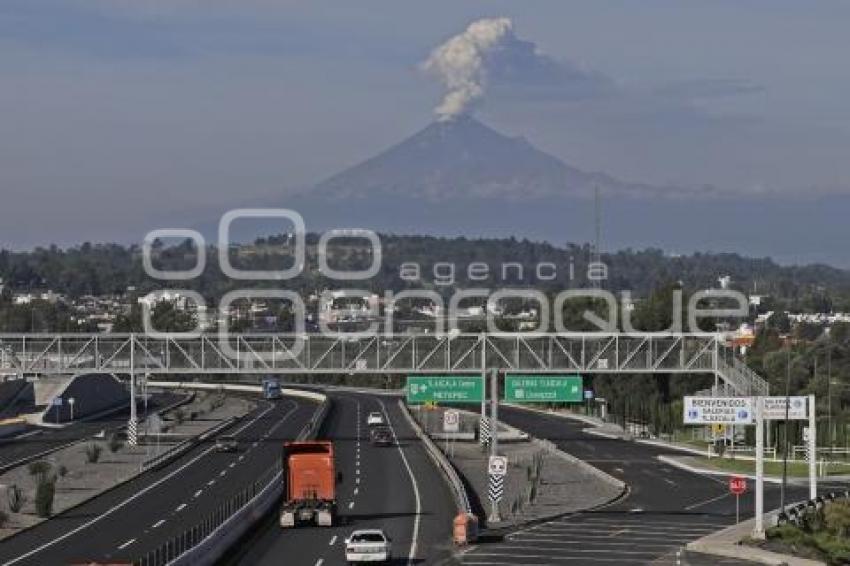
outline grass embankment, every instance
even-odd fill
[[[766,533],[767,541],[746,541],[751,544],[763,547],[768,550],[801,557],[821,560],[831,565],[846,564],[850,563],[850,502],[842,500],[826,503],[821,509],[807,512],[804,516],[800,526],[789,524],[769,528]]]
[[[722,458],[710,458],[696,457],[692,460],[702,467],[733,473],[748,474],[755,474],[755,461],[738,459]],[[788,477],[808,477],[808,463],[797,461],[788,461]],[[845,475],[850,474],[850,464],[841,463],[825,465],[826,475]],[[783,462],[764,461],[764,474],[771,476],[782,476]],[[818,473],[820,473],[820,465],[817,465]]]

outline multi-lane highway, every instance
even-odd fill
[[[499,541],[481,543],[455,558],[451,542],[451,521],[457,511],[449,490],[397,404],[396,397],[339,391],[328,394],[333,404],[318,436],[334,441],[337,467],[344,477],[338,489],[338,522],[332,527],[283,529],[278,526],[277,507],[241,540],[222,561],[226,564],[282,564],[317,566],[344,564],[344,539],[356,528],[381,528],[390,536],[395,564],[462,562],[466,564],[620,564],[675,563],[677,551],[686,543],[734,522],[735,503],[723,479],[694,474],[660,462],[656,457],[666,449],[585,433],[583,423],[504,406],[500,417],[513,426],[556,443],[561,448],[629,484],[627,495],[598,509],[570,515],[514,532]],[[286,397],[278,402],[264,402],[227,432],[236,435],[240,447],[236,453],[217,453],[211,443],[201,444],[164,467],[141,476],[0,544],[0,563],[41,565],[93,561],[130,561],[139,559],[168,539],[194,525],[232,495],[267,472],[280,460],[282,442],[296,438],[316,411],[316,403]],[[376,447],[370,443],[366,417],[375,410],[383,413],[397,440],[392,446]],[[767,485],[767,507],[778,505],[778,487]],[[751,516],[751,493],[741,499],[742,516]],[[805,499],[805,489],[792,487],[789,500]]]
[[[5,469],[44,453],[55,450],[103,431],[110,432],[126,426],[129,415],[129,408],[109,415],[89,420],[76,422],[65,427],[53,429],[30,426],[20,435],[13,437],[0,439],[0,468]],[[180,400],[182,396],[171,393],[159,393],[152,395],[147,407],[149,412],[156,411],[169,406]]]
[[[396,398],[347,393],[333,393],[333,410],[326,422],[321,436],[334,441],[338,467],[344,473],[338,496],[340,522],[338,526],[322,528],[308,527],[283,530],[278,525],[276,516],[269,517],[250,537],[240,543],[239,550],[229,557],[228,564],[276,565],[280,564],[318,566],[344,564],[344,539],[354,528],[382,528],[391,537],[394,563],[402,564],[419,563],[436,564],[451,557],[451,521],[457,511],[448,488],[398,407]],[[397,438],[395,446],[375,447],[370,444],[366,421],[368,412],[383,411]]]
[[[279,460],[281,443],[295,438],[314,414],[317,404],[297,399],[285,398],[277,402],[264,402],[226,432],[236,435],[239,445],[237,453],[216,453],[212,442],[202,443],[163,468],[147,473],[106,493],[3,542],[0,546],[0,563],[28,565],[63,564],[91,561],[130,561],[138,558],[196,523],[243,487],[250,484]]]
[[[629,487],[627,494],[619,500],[596,510],[567,516],[513,533],[500,542],[480,545],[461,557],[462,562],[469,565],[480,564],[619,564],[676,563],[676,552],[687,543],[735,522],[735,502],[723,478],[690,473],[660,462],[656,456],[671,451],[644,444],[583,433],[584,424],[567,419],[506,407],[500,410],[500,419],[535,436],[552,440],[560,448],[626,482]],[[768,483],[765,491],[767,509],[779,506],[779,488]],[[742,518],[751,517],[753,505],[750,492],[741,498]],[[807,499],[806,488],[792,487],[789,492],[790,501]]]

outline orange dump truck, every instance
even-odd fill
[[[293,527],[300,523],[311,523],[320,526],[332,526],[335,521],[336,511],[336,484],[342,479],[335,471],[333,443],[328,441],[312,441],[308,442],[285,442],[283,452],[283,472],[285,497],[280,516],[280,526],[286,528]]]

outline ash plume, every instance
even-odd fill
[[[487,78],[489,58],[492,52],[507,44],[511,39],[515,39],[511,20],[507,18],[480,19],[469,25],[465,31],[449,39],[434,49],[423,65],[424,70],[436,76],[446,87],[447,91],[441,103],[435,108],[435,112],[440,120],[446,120],[468,112],[475,102],[483,97]]]

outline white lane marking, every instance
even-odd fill
[[[187,507],[187,504],[185,503],[180,504],[175,510],[175,512],[179,512],[183,510],[183,509]]]
[[[359,488],[357,486],[354,490],[353,494],[356,496],[359,492]]]
[[[211,486],[215,484],[216,482],[216,480],[214,479],[207,482],[207,486]]]
[[[348,504],[348,508],[351,509],[354,507],[354,501],[352,501]]]
[[[136,540],[135,538],[127,541],[119,546],[118,547],[119,550],[123,549],[129,546],[135,542]]]
[[[324,560],[325,559],[321,558],[316,561],[315,566],[322,566]]]
[[[198,489],[200,490],[196,491],[193,497],[196,498],[198,498],[203,492],[203,490],[202,489]]]
[[[3,566],[15,564],[59,543],[99,522],[130,503],[180,474],[186,469],[213,451],[216,447],[212,446],[208,448],[189,461],[165,476],[135,493],[130,497],[107,510],[102,514],[75,528],[13,559],[6,562]],[[238,433],[253,424],[274,408],[270,406],[260,413],[253,419],[235,432]],[[297,408],[297,403],[293,402],[293,408],[283,416],[282,420],[287,419]]]
[[[46,549],[68,538],[98,522],[139,497],[169,480],[180,473],[186,468],[193,464],[214,450],[214,447],[210,447],[194,458],[170,474],[164,477],[112,508],[108,510],[101,515],[68,532],[5,563],[4,566],[11,565],[26,559],[33,555]]]
[[[356,484],[360,485],[358,484],[360,484],[360,479],[358,476],[356,479]]]
[[[337,535],[334,535],[331,539],[329,543],[329,546],[333,546],[336,542],[338,537]]]
[[[153,527],[151,528],[157,528],[166,522],[164,519],[161,519],[151,526]]]
[[[686,510],[690,510],[706,505],[724,498],[731,495],[727,492],[712,498],[702,501],[695,503],[684,508]]]
[[[230,463],[229,468],[234,468],[236,464],[237,463],[234,462]]]
[[[226,474],[227,473],[226,470],[222,470],[219,475],[222,477],[224,477]]]
[[[408,566],[412,565],[415,559],[418,545],[418,539],[422,507],[419,487],[416,478],[399,441],[383,400],[379,400],[397,448],[407,471],[413,488],[416,505],[414,524],[411,543],[408,554]]]
[[[240,462],[244,460],[244,455],[240,455],[238,458],[238,462],[239,460]]]

